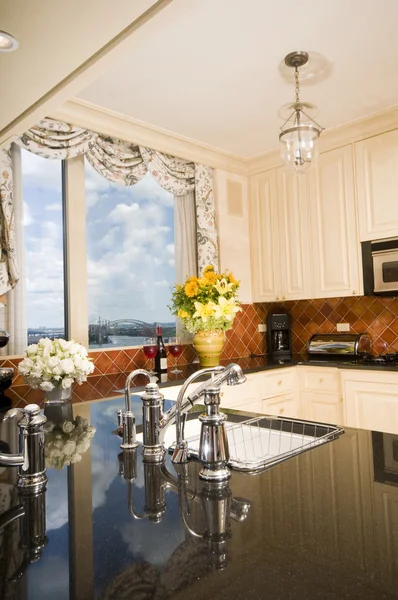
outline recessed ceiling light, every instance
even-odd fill
[[[0,31],[0,52],[11,52],[17,49],[19,45],[19,44],[16,38],[10,34],[3,31]]]

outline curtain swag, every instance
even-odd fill
[[[189,162],[154,150],[57,121],[44,119],[26,132],[15,142],[23,148],[48,159],[67,159],[83,154],[96,171],[110,181],[128,186],[133,185],[142,179],[148,171],[162,187],[176,196],[182,196],[191,192],[195,193],[197,233],[198,269],[201,273],[206,265],[211,264],[218,269],[218,251],[213,186],[213,171],[210,167]],[[13,178],[10,148],[0,148],[0,296],[16,286],[19,278],[16,256],[13,199]]]

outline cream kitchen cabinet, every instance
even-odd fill
[[[341,373],[344,403],[344,417],[345,425],[358,428],[398,434],[398,373],[389,372],[354,370],[342,369]]]
[[[253,297],[254,301],[272,301],[312,298],[310,263],[310,253],[307,187],[305,178],[298,178],[286,173],[283,169],[269,171],[251,179],[251,234]]]
[[[280,266],[279,259],[279,243],[277,227],[278,220],[277,203],[277,186],[276,171],[272,170],[252,178],[250,185],[251,194],[250,199],[251,264],[252,270],[253,302],[263,302],[280,300],[281,294]]]
[[[362,241],[398,236],[398,129],[355,143],[355,153],[360,239]]]
[[[318,422],[325,423],[342,425],[344,422],[343,400],[341,392],[341,383],[339,369],[330,367],[298,366],[299,395],[301,407],[301,414],[302,418]]]
[[[357,231],[353,157],[351,145],[320,154],[316,168],[308,174],[300,177],[287,173],[284,168],[269,171],[251,178],[251,235],[253,301],[269,301],[337,297],[362,294],[363,290],[360,250]]]
[[[322,153],[319,157],[316,167],[309,176],[310,186],[310,206],[313,278],[314,298],[339,297],[353,295],[359,295],[363,293],[363,287],[360,263],[360,246],[357,233],[353,158],[351,145]]]

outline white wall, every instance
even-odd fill
[[[214,172],[214,179],[217,225],[219,238],[220,264],[221,271],[230,270],[236,278],[241,281],[239,296],[241,303],[252,303],[250,255],[249,210],[248,193],[248,181],[246,177],[217,169]]]

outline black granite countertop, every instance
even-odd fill
[[[26,523],[15,521],[0,530],[0,597],[4,600],[117,600],[182,599],[197,600],[205,598],[230,599],[316,600],[352,598],[371,600],[398,598],[398,463],[397,454],[398,436],[348,429],[336,440],[286,461],[258,475],[248,475],[234,472],[228,484],[218,490],[210,490],[198,480],[198,464],[193,460],[189,467],[189,482],[180,486],[168,455],[164,468],[144,466],[138,451],[136,467],[124,459],[119,438],[114,434],[117,409],[122,407],[123,399],[73,405],[74,413],[90,420],[96,431],[90,446],[81,449],[81,461],[60,470],[49,468],[46,498],[46,544],[39,559],[26,567],[23,562],[29,550],[21,548],[21,533],[26,535]],[[21,501],[15,488],[16,468],[0,469],[0,514]],[[133,397],[133,409],[140,421],[140,401]],[[251,504],[247,516],[243,520],[242,499]],[[8,581],[18,570],[21,577],[15,581]],[[220,519],[218,527],[222,534],[214,526],[214,514]]]

